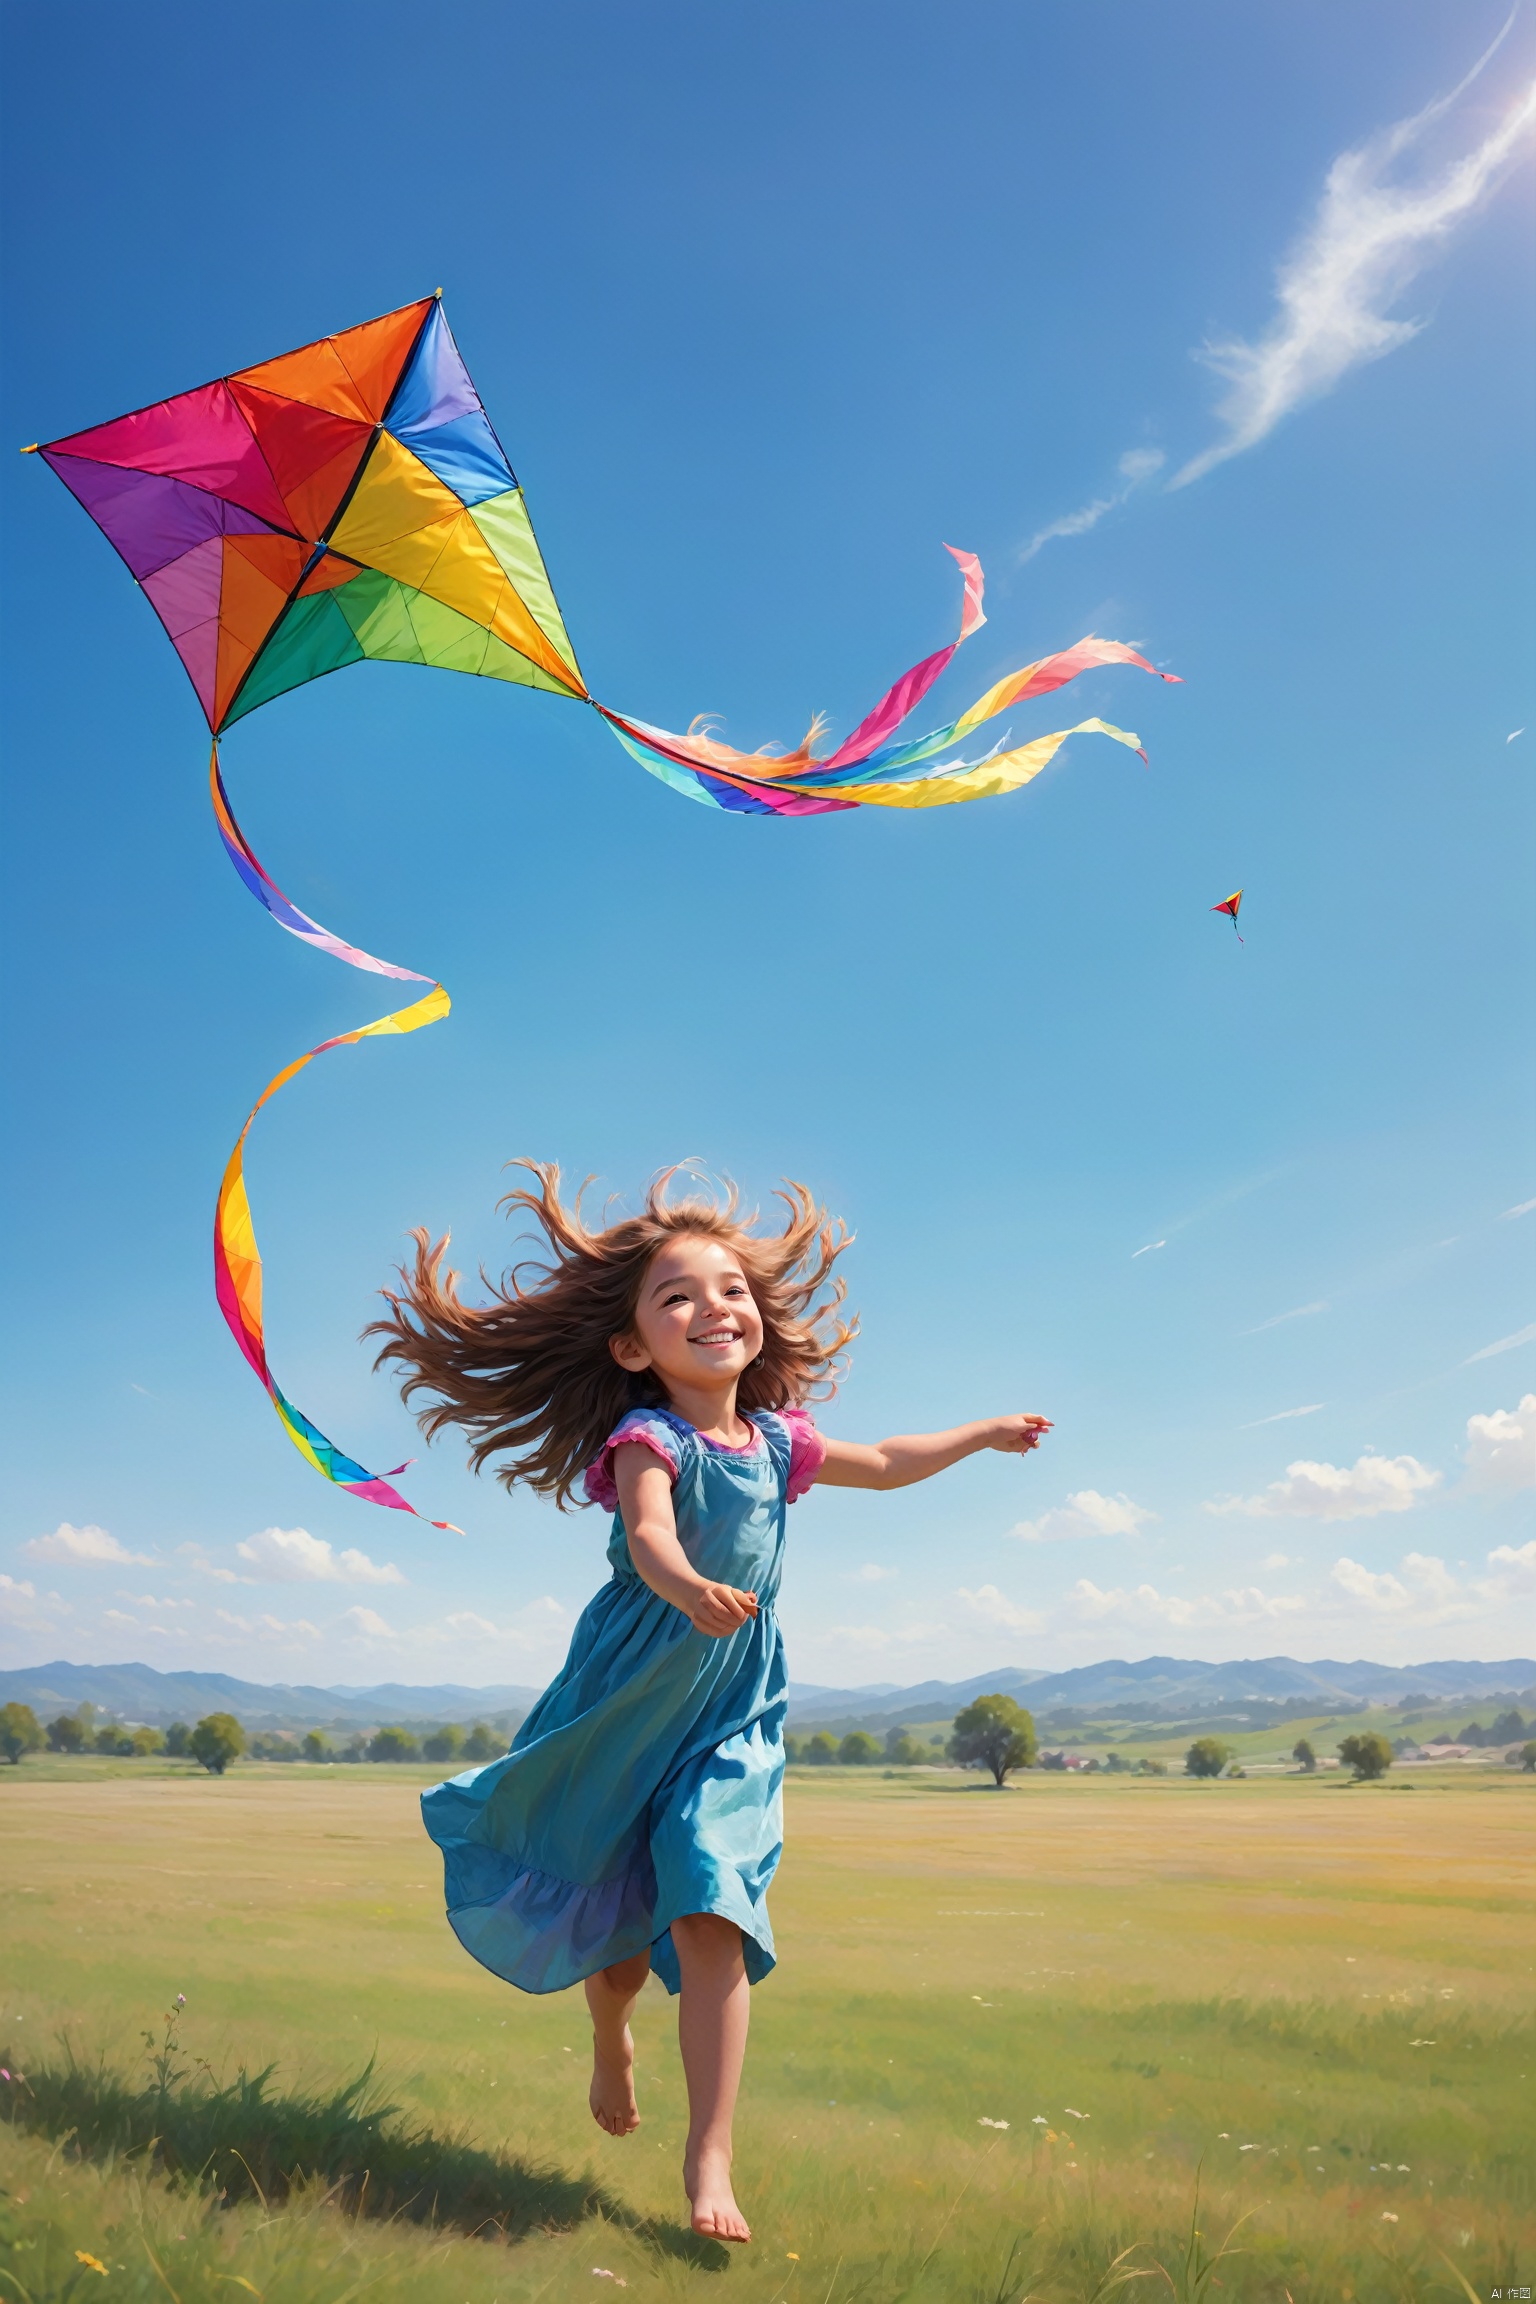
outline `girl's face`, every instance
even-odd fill
[[[716,1238],[685,1234],[658,1250],[645,1272],[630,1334],[612,1339],[609,1347],[620,1366],[635,1374],[650,1368],[667,1387],[721,1389],[733,1385],[757,1356],[763,1344],[763,1324],[739,1258],[728,1244]]]

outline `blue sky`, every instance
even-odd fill
[[[361,945],[442,977],[456,1004],[446,1025],[318,1064],[257,1123],[247,1168],[268,1273],[268,1346],[284,1389],[368,1464],[396,1463],[415,1435],[355,1337],[411,1223],[451,1229],[465,1265],[505,1261],[502,1163],[531,1152],[630,1193],[663,1161],[694,1154],[764,1198],[783,1173],[807,1179],[858,1231],[847,1269],[865,1332],[827,1428],[858,1439],[1024,1406],[1057,1419],[1038,1460],[983,1459],[898,1498],[824,1494],[796,1507],[784,1615],[797,1677],[845,1683],[1142,1654],[1507,1655],[1532,1649],[1536,1189],[1530,1086],[1532,671],[1531,23],[1439,112],[1504,23],[1484,1],[992,8],[653,5],[277,11],[263,22],[159,3],[6,10],[7,439],[51,438],[382,311],[436,286],[522,481],[586,676],[606,701],[673,728],[711,710],[741,744],[794,741],[818,708],[844,733],[901,667],[952,635],[958,595],[945,540],[982,556],[991,618],[931,700],[936,725],[1009,668],[1094,630],[1139,645],[1184,686],[1115,671],[1011,718],[1016,740],[1097,712],[1141,731],[1152,765],[1083,737],[1026,793],[949,811],[770,823],[706,814],[649,779],[571,704],[441,674],[364,666],[265,707],[227,741],[225,779],[255,849],[297,902]],[[202,719],[179,664],[113,554],[39,462],[10,457],[6,487],[6,1493],[0,1516],[6,1656],[195,1664],[267,1679],[535,1681],[602,1572],[603,1527],[472,1481],[447,1443],[406,1476],[412,1497],[464,1537],[363,1507],[317,1480],[290,1449],[217,1318],[208,1243],[216,1178],[251,1097],[292,1054],[376,1012],[368,982],[277,934],[227,870],[207,815]],[[1207,908],[1243,884],[1245,945]]]

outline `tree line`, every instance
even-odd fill
[[[164,1729],[148,1726],[129,1729],[110,1721],[97,1721],[93,1705],[85,1703],[42,1726],[30,1706],[12,1702],[0,1709],[0,1755],[13,1765],[35,1751],[127,1758],[163,1757],[196,1761],[209,1773],[221,1775],[238,1758],[319,1764],[411,1761],[480,1763],[500,1756],[507,1749],[508,1737],[482,1721],[468,1730],[451,1723],[418,1734],[405,1726],[386,1725],[367,1735],[359,1733],[338,1745],[324,1729],[313,1729],[302,1735],[277,1731],[249,1731],[227,1711],[208,1714],[194,1723],[174,1722]]]

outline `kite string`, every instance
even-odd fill
[[[411,1003],[365,1025],[327,1039],[285,1066],[265,1087],[246,1118],[226,1165],[217,1200],[214,1233],[215,1288],[221,1311],[238,1346],[267,1393],[289,1439],[315,1470],[361,1499],[426,1518],[390,1484],[390,1476],[373,1474],[338,1448],[282,1393],[267,1364],[262,1305],[263,1272],[244,1179],[244,1148],[253,1121],[266,1103],[320,1054],[373,1037],[412,1032],[446,1017],[452,1004],[441,983],[379,959],[331,934],[291,902],[261,866],[234,817],[221,776],[216,739],[209,768],[215,817],[223,844],[242,881],[278,924],[307,943],[366,971],[431,986],[429,991]],[[432,1521],[433,1527],[461,1534],[451,1523]]]

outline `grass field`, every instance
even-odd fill
[[[599,2135],[585,2110],[585,2028],[579,1994],[532,2001],[496,1984],[454,1946],[414,1803],[427,1769],[238,1767],[221,1781],[150,1763],[41,1760],[0,1774],[0,2063],[19,2074],[0,2139],[0,2290],[29,2304],[70,2296],[340,2304],[365,2295],[435,2304],[533,2304],[533,2299],[735,2297],[740,2304],[1083,2303],[1117,2294],[1324,2304],[1477,2296],[1536,2278],[1536,2043],[1531,2034],[1536,1783],[1517,1774],[1420,1771],[1409,1784],[1031,1777],[1000,1796],[961,1776],[797,1771],[789,1791],[789,1847],[773,1902],[782,1967],[756,1994],[737,2166],[755,2243],[733,2256],[686,2233],[678,2176],[685,2103],[669,2004],[653,1986],[638,2011],[645,2126],[622,2142]],[[159,2092],[143,2040],[178,1992],[188,2002]],[[373,2102],[336,2097],[373,2058]],[[205,2177],[166,2182],[165,2159]]]

